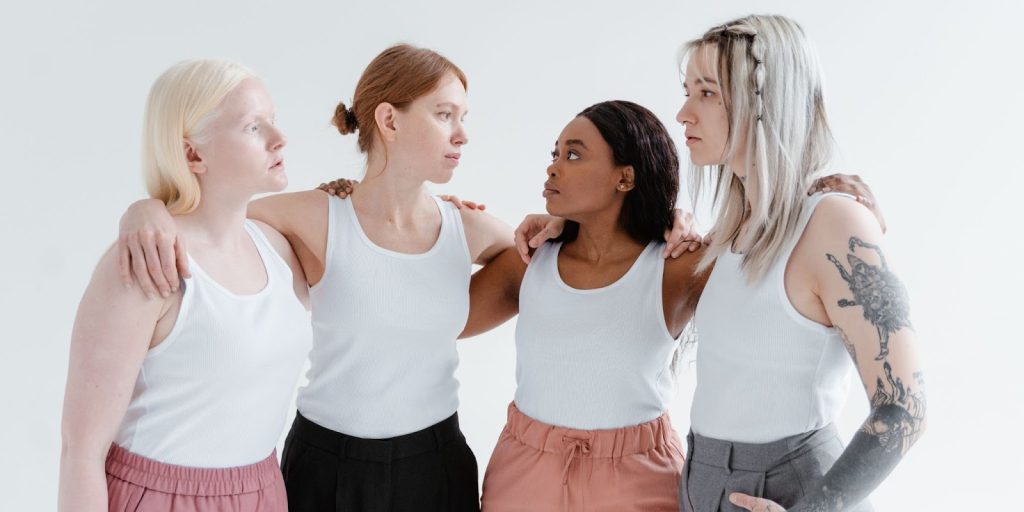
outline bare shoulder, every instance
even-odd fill
[[[514,241],[513,228],[498,218],[486,212],[467,208],[460,208],[460,213],[467,242],[473,262],[480,264],[487,264],[501,252],[513,246]]]
[[[695,275],[701,259],[707,250],[704,246],[694,252],[685,252],[677,258],[666,258],[665,263],[665,272],[674,276],[680,276]]]
[[[171,303],[178,300],[179,292],[170,296],[166,299],[158,297],[153,298],[147,297],[140,286],[134,284],[130,287],[126,287],[122,284],[119,257],[115,243],[101,257],[94,271],[87,289],[83,297],[83,301],[96,301],[109,305],[108,311],[115,314],[128,313],[142,315],[153,313],[154,319],[167,309]]]
[[[837,243],[844,246],[852,236],[876,240],[881,240],[882,232],[875,215],[866,207],[855,200],[846,196],[838,195],[832,195],[822,199],[815,209],[801,239],[801,245],[811,249],[834,247]]]
[[[700,263],[707,250],[705,246],[695,251],[684,253],[677,258],[669,258],[665,260],[664,282],[672,288],[702,290],[713,268],[713,264],[702,270],[698,270]]]
[[[503,233],[507,231],[511,234],[511,227],[503,221],[492,215],[484,211],[463,207],[459,211],[463,223],[468,235],[471,231],[476,234],[482,234],[486,233],[491,234]]]

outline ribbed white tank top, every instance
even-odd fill
[[[515,404],[524,414],[545,423],[579,429],[605,429],[626,427],[654,420],[666,410],[672,393],[673,376],[669,366],[678,342],[669,334],[664,315],[662,292],[664,261],[661,255],[663,244],[652,242],[643,251],[628,271],[614,283],[598,289],[581,290],[570,287],[560,277],[557,261],[562,243],[547,243],[537,249],[522,281],[516,332],[517,362]]]
[[[839,415],[848,395],[849,373],[853,366],[837,331],[810,320],[797,311],[788,298],[784,282],[786,265],[817,204],[828,194],[817,194],[807,199],[794,236],[762,280],[751,286],[741,268],[742,256],[728,251],[719,257],[699,301],[695,317],[698,340],[696,364],[696,388],[691,411],[692,430],[702,436],[734,442],[765,443],[825,427]]]
[[[374,244],[362,230],[351,201],[330,197],[326,263],[323,277],[311,290],[313,346],[310,356],[309,384],[299,390],[298,408],[303,416],[328,429],[363,438],[388,438],[421,430],[452,415],[458,409],[458,383],[454,374],[459,361],[455,343],[468,318],[471,261],[459,212],[454,206],[435,197],[442,219],[441,231],[433,247],[423,254],[406,254],[388,250]]]
[[[301,367],[310,346],[307,312],[295,295],[291,268],[276,252],[258,226],[247,220],[245,227],[254,242],[266,270],[267,284],[259,293],[237,296],[212,279],[192,258],[188,258],[193,277],[184,280],[183,295],[175,324],[167,337],[147,354],[137,379],[133,395],[114,442],[131,452],[165,463],[194,467],[221,468],[248,465],[264,459],[273,451],[279,439]]]

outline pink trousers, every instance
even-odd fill
[[[604,430],[580,430],[558,427],[535,420],[520,412],[513,402],[508,408],[508,421],[500,436],[487,468],[483,485],[482,506],[484,512],[517,512],[576,511],[599,512],[660,511],[675,512],[679,510],[678,491],[679,479],[684,460],[679,437],[673,429],[667,413],[649,422],[624,428]]]
[[[109,508],[111,512],[287,512],[287,502],[284,485],[275,452],[262,461],[251,465],[229,468],[195,468],[161,463],[130,452],[114,444],[107,455],[106,466]]]

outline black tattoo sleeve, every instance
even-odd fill
[[[923,376],[920,372],[913,373],[915,383],[905,383],[893,373],[888,357],[889,336],[905,327],[910,327],[907,293],[902,284],[888,268],[879,247],[852,236],[849,242],[850,253],[846,258],[851,267],[848,272],[833,254],[826,255],[849,286],[854,298],[839,300],[839,307],[862,306],[864,318],[873,324],[879,335],[880,352],[876,359],[882,362],[882,376],[878,377],[874,393],[870,400],[871,410],[868,417],[843,453],[824,477],[820,487],[811,491],[789,510],[793,512],[845,511],[860,502],[885,479],[922,432],[926,410]],[[868,264],[853,253],[857,247],[874,250],[880,258],[881,266]],[[844,344],[856,363],[856,351],[844,332],[840,332]]]
[[[909,302],[906,289],[894,274],[890,272],[883,254],[877,245],[866,243],[856,237],[851,237],[849,241],[850,254],[846,256],[851,268],[848,272],[835,256],[827,254],[827,258],[835,265],[844,281],[848,283],[854,299],[842,299],[837,302],[840,307],[862,306],[864,318],[876,326],[880,339],[880,352],[875,360],[883,360],[888,353],[889,336],[904,327],[911,327],[909,320]],[[881,260],[881,266],[871,265],[854,255],[856,246],[874,250]]]

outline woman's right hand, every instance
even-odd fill
[[[545,214],[529,214],[516,229],[514,235],[514,242],[521,259],[528,264],[531,258],[530,250],[535,249],[548,240],[559,237],[564,229],[565,219]]]
[[[179,289],[180,278],[191,277],[188,267],[186,248],[183,238],[178,232],[176,224],[163,203],[155,198],[134,202],[121,218],[119,228],[118,249],[120,274],[125,286],[130,288],[134,279],[149,297],[161,296],[165,298]]]

